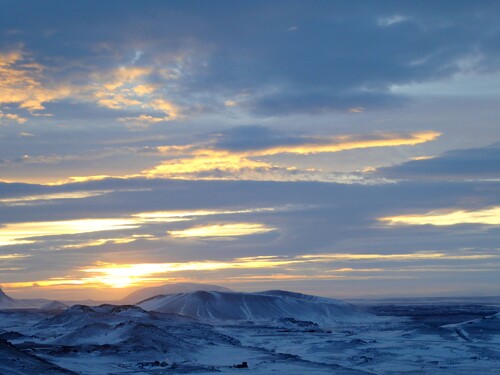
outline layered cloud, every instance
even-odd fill
[[[434,157],[419,157],[399,165],[377,169],[376,174],[385,176],[390,178],[413,179],[451,180],[500,179],[500,144],[495,144],[487,147],[449,151],[441,155]]]
[[[317,1],[313,7],[305,1],[273,2],[256,0],[249,3],[222,0],[214,3],[149,1],[147,5],[127,0],[116,2],[28,2],[0,1],[0,178],[0,203],[0,282],[21,293],[57,298],[82,289],[87,297],[108,298],[135,286],[173,281],[221,282],[247,290],[274,287],[329,295],[429,293],[496,293],[498,282],[498,183],[499,175],[498,122],[500,59],[498,16],[500,4],[490,0],[443,2],[353,2]]]
[[[217,210],[207,211],[203,210],[187,211],[157,211],[138,213],[133,214],[127,217],[115,218],[90,218],[69,220],[25,222],[19,223],[7,223],[0,227],[0,247],[12,245],[26,244],[49,240],[53,237],[60,236],[75,235],[86,233],[120,231],[139,228],[148,224],[169,223],[194,220],[195,218],[209,216],[220,216],[271,211],[275,211],[275,208],[255,208],[240,210]],[[265,233],[276,229],[257,223],[238,223],[226,223],[201,226],[166,232],[170,236],[179,238],[198,237],[233,237],[245,235]],[[147,239],[152,236],[146,235],[127,234],[123,237],[116,238],[106,237],[93,240],[80,242],[76,244],[62,246],[63,249],[78,248],[89,246],[98,246],[108,243],[128,243],[143,238]],[[97,196],[100,194],[87,194],[65,193],[69,196],[80,199]],[[63,193],[37,196],[43,200],[58,200]],[[18,202],[16,198],[4,199],[4,203]],[[30,200],[34,200],[36,196],[30,196]]]
[[[463,224],[500,225],[500,207],[493,207],[475,211],[458,210],[456,209],[449,210],[435,211],[429,213],[408,215],[403,215],[380,218],[379,220],[387,223],[390,225],[426,225],[443,226]]]
[[[2,184],[1,227],[2,285],[7,288],[54,296],[67,290],[86,290],[87,296],[102,297],[115,295],[117,287],[125,294],[134,286],[179,281],[227,283],[246,288],[260,288],[264,282],[283,288],[311,286],[326,295],[331,292],[321,289],[321,280],[351,288],[355,285],[364,285],[357,294],[388,282],[398,280],[398,285],[415,285],[422,277],[457,291],[494,280],[499,262],[497,244],[498,228],[496,206],[485,206],[481,203],[497,200],[493,182],[407,183],[372,185],[350,185],[307,182],[204,181],[137,179],[108,179],[47,187],[42,185]],[[482,202],[468,200],[479,188],[482,192]],[[22,274],[11,269],[26,269]],[[59,260],[54,268],[54,255]],[[71,198],[61,198],[66,192]]]
[[[163,147],[158,149],[161,153],[172,158],[151,169],[142,172],[149,177],[224,179],[254,179],[285,180],[289,179],[322,180],[335,179],[335,175],[324,174],[319,170],[299,170],[293,166],[280,165],[261,159],[281,154],[298,155],[303,156],[324,153],[333,153],[350,150],[385,147],[412,146],[435,140],[441,133],[433,131],[381,133],[358,135],[343,135],[330,137],[324,136],[290,136],[259,126],[245,126],[217,134],[213,142],[177,147]]]

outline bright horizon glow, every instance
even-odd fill
[[[295,273],[274,278],[273,274],[280,274],[284,271],[294,271],[307,270],[312,265],[324,264],[324,268],[320,268],[314,273],[307,275],[303,273],[297,276],[296,280],[319,280],[350,279],[343,274],[355,272],[365,273],[370,272],[378,274],[366,276],[353,276],[357,280],[373,278],[378,279],[392,277],[386,274],[388,269],[383,267],[362,268],[350,267],[341,267],[334,268],[336,263],[350,261],[359,262],[368,261],[392,262],[411,261],[420,262],[425,261],[446,260],[451,261],[499,259],[500,255],[484,254],[449,254],[441,252],[416,252],[412,253],[392,254],[366,253],[359,254],[349,253],[302,254],[293,257],[263,256],[237,258],[227,261],[195,261],[164,263],[147,263],[121,264],[98,262],[94,266],[84,267],[78,270],[74,270],[75,273],[85,273],[80,277],[56,278],[36,281],[4,283],[5,288],[25,288],[35,285],[39,287],[50,287],[61,286],[66,288],[72,285],[79,285],[94,288],[108,287],[113,288],[124,288],[132,286],[143,286],[164,281],[174,281],[180,278],[187,279],[181,274],[186,271],[210,275],[212,271],[233,270],[266,270],[266,275],[240,275],[236,277],[242,280],[258,279],[275,280],[285,279],[293,281]],[[441,272],[442,266],[434,269],[420,265],[420,270],[417,266],[409,269],[413,272]],[[234,276],[227,276],[226,281],[236,280]],[[400,278],[400,274],[391,278]],[[270,275],[269,270],[276,270]],[[405,271],[396,269],[397,273]]]

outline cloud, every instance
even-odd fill
[[[135,178],[131,179],[107,179],[52,186],[21,184],[0,184],[0,197],[4,199],[40,196],[61,193],[110,191],[106,194],[77,199],[48,199],[45,203],[25,206],[0,205],[0,235],[12,242],[0,248],[1,255],[18,254],[26,257],[9,260],[8,268],[26,268],[27,272],[2,274],[2,283],[13,289],[24,288],[26,294],[37,282],[39,295],[58,294],[63,290],[79,290],[83,286],[96,298],[117,298],[115,293],[105,289],[120,285],[125,289],[133,285],[158,284],[168,281],[243,283],[240,288],[260,288],[259,280],[266,280],[281,288],[295,288],[295,281],[319,288],[323,279],[334,282],[359,280],[360,287],[383,286],[379,281],[412,277],[405,286],[409,287],[422,277],[437,283],[446,272],[446,280],[453,281],[458,291],[470,285],[463,275],[468,273],[477,287],[484,278],[495,279],[498,262],[498,225],[383,225],[379,218],[436,212],[449,214],[449,207],[462,207],[451,211],[480,212],[486,207],[498,207],[498,198],[492,182],[404,182],[376,185],[350,185],[310,182],[230,181],[189,181]],[[167,233],[203,228],[210,235],[220,235],[210,230],[230,230],[225,225],[243,223],[260,224],[264,228],[278,228],[265,234],[233,236],[231,241],[223,241],[224,237],[173,237]],[[148,268],[135,267],[133,272],[147,272],[132,279],[118,275],[130,266],[142,264],[155,265]],[[72,224],[88,219],[91,214],[93,227]],[[447,271],[451,268],[477,270],[462,273]],[[117,219],[124,227],[105,224]],[[100,268],[99,272],[85,272],[81,270]],[[470,200],[481,190],[481,199]],[[105,270],[114,267],[124,269],[120,271]],[[416,270],[404,273],[409,266]],[[110,230],[90,231],[94,228]]]
[[[37,237],[41,237],[67,235],[105,231],[136,228],[134,221],[125,219],[83,219],[79,220],[57,221],[14,223],[6,224],[0,228],[0,246],[5,246],[21,244],[34,243]]]
[[[142,212],[119,218],[90,218],[53,221],[37,221],[17,223],[7,223],[0,227],[0,247],[5,246],[34,243],[44,240],[48,237],[100,232],[105,231],[119,231],[139,228],[148,224],[167,223],[186,221],[205,216],[243,214],[271,211],[276,209],[268,208],[254,208],[241,210],[213,210]],[[235,236],[268,232],[275,229],[261,224],[243,223],[229,223],[225,224],[206,226],[168,232],[172,237],[212,237]],[[67,199],[79,199],[99,196],[110,192],[83,192],[61,193],[15,198],[3,198],[0,202],[9,205],[25,205],[30,202],[42,200]],[[97,246],[108,242],[119,243],[128,243],[145,236],[132,236],[128,235],[127,237],[98,239],[93,241],[79,242],[75,245],[65,245],[61,248],[79,248],[84,247],[83,242],[90,246]]]
[[[19,108],[28,109],[32,114],[45,109],[44,103],[55,100],[61,99],[67,97],[71,91],[68,87],[62,86],[52,86],[40,80],[44,76],[46,69],[41,65],[35,62],[20,50],[12,50],[12,51],[0,53],[0,86],[0,104],[17,104]],[[26,120],[14,114],[1,116],[22,124]]]
[[[24,124],[27,120],[27,119],[16,114],[6,113],[2,113],[4,112],[0,111],[0,124],[2,124],[6,122],[14,122],[20,124]]]
[[[16,17],[16,7],[6,3],[2,8],[1,24],[5,30],[24,30],[21,34],[3,33],[2,38],[3,45],[23,45],[23,52],[3,52],[2,67],[8,69],[10,101],[32,111],[43,110],[44,103],[65,98],[69,101],[80,100],[82,96],[93,97],[94,104],[112,108],[151,106],[151,94],[184,108],[206,108],[207,112],[226,108],[267,116],[344,111],[358,107],[368,110],[400,105],[409,99],[403,94],[392,92],[391,87],[442,80],[470,70],[480,75],[498,71],[498,49],[495,41],[498,36],[494,14],[498,7],[491,2],[444,4],[432,8],[425,4],[373,4],[368,7],[357,5],[349,8],[326,2],[306,11],[306,5],[298,3],[291,7],[282,3],[272,4],[261,3],[251,8],[245,4],[217,4],[208,12],[191,4],[154,4],[146,11],[130,1],[123,1],[117,18],[117,10],[105,5],[98,5],[92,12],[101,15],[83,24],[80,15],[90,11],[87,5],[80,4],[59,8],[49,4],[43,9],[37,8],[38,18],[26,17],[21,20]],[[261,13],[281,14],[281,19],[261,18]],[[33,89],[29,95],[23,90],[17,90],[14,82]],[[37,57],[44,54],[44,63],[30,61],[31,56]],[[56,12],[65,12],[62,17],[49,17]],[[149,10],[158,16],[152,21]],[[66,88],[63,82],[70,82],[71,89]],[[72,31],[76,24],[80,33]],[[463,61],[473,61],[465,67]],[[44,80],[38,79],[42,71]]]
[[[151,169],[145,170],[141,173],[149,177],[215,179],[256,179],[285,180],[290,179],[331,180],[342,181],[342,176],[329,175],[317,170],[300,170],[292,166],[281,165],[258,159],[281,154],[307,155],[338,152],[358,149],[415,145],[432,141],[441,136],[439,132],[427,131],[404,133],[380,133],[359,135],[325,136],[289,136],[261,126],[246,126],[215,134],[215,141],[211,142],[184,146],[174,146],[157,149],[166,156],[174,156]],[[343,181],[357,182],[363,179],[353,175]]]
[[[2,79],[0,86],[0,105],[16,104],[19,109],[27,109],[32,116],[49,115],[45,110],[47,104],[53,102],[70,101],[78,103],[90,103],[113,110],[141,111],[148,110],[152,113],[141,113],[135,116],[121,117],[117,120],[134,126],[138,125],[143,127],[159,122],[172,120],[179,116],[180,110],[178,106],[163,98],[163,94],[159,92],[160,86],[148,82],[148,77],[157,71],[153,67],[123,66],[96,72],[80,72],[64,79],[53,75],[53,69],[35,61],[33,56],[22,50],[13,50],[9,52],[0,53],[0,75]],[[26,122],[28,118],[12,113],[4,113],[0,110],[0,122],[8,121],[22,124]]]
[[[146,79],[156,71],[151,67],[125,66],[121,66],[113,71],[94,75],[95,85],[85,89],[90,93],[84,95],[90,95],[94,97],[98,105],[114,110],[136,108],[140,110],[148,109],[162,114],[162,116],[154,115],[147,113],[142,113],[136,116],[122,117],[118,118],[118,121],[126,123],[132,126],[141,127],[146,127],[156,123],[169,121],[178,117],[180,113],[179,107],[171,102],[163,98],[161,92],[161,87],[156,84],[149,83]]]
[[[7,254],[5,255],[0,255],[0,260],[6,261],[7,260],[23,258],[28,257],[28,255],[20,254]]]
[[[66,192],[52,193],[46,194],[28,195],[15,197],[5,198],[0,198],[0,203],[9,206],[13,206],[32,205],[41,204],[47,201],[51,201],[61,199],[80,199],[102,195],[111,192],[110,190],[102,190],[100,191],[88,191]]]
[[[409,20],[408,19],[408,18],[402,15],[396,14],[391,16],[381,17],[377,20],[377,24],[382,27],[386,27],[401,23]]]
[[[414,159],[399,165],[377,169],[375,173],[380,176],[391,178],[405,179],[458,180],[483,179],[500,179],[500,144],[495,144],[487,147],[448,151],[439,156],[414,158]]]
[[[500,225],[500,207],[493,207],[475,211],[457,210],[451,210],[433,211],[425,214],[403,215],[380,218],[379,220],[390,225],[428,225],[443,226],[463,224]]]
[[[277,228],[273,228],[257,223],[232,223],[228,224],[216,224],[204,226],[200,226],[176,231],[169,231],[168,234],[177,238],[187,238],[214,237],[218,238],[223,237],[232,237],[266,233],[274,230]]]

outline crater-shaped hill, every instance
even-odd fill
[[[198,291],[208,291],[227,292],[231,292],[230,289],[220,286],[207,284],[189,283],[174,283],[153,287],[143,288],[135,291],[119,301],[119,304],[135,304],[139,302],[159,295],[163,295],[181,293],[186,293]]]
[[[254,293],[199,291],[187,293],[181,293],[163,296],[157,296],[136,304],[145,310],[179,314],[203,320],[218,321],[238,320],[243,321],[269,321],[278,319],[289,318],[305,321],[310,321],[320,324],[330,324],[339,321],[346,321],[364,319],[372,316],[361,311],[351,304],[338,300],[284,291],[275,290]]]

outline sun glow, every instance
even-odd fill
[[[81,271],[93,274],[93,276],[84,279],[86,282],[102,284],[116,288],[122,288],[133,285],[139,285],[148,280],[150,276],[185,271],[210,271],[233,268],[244,269],[277,267],[282,265],[294,263],[294,260],[268,260],[242,261],[242,259],[236,259],[233,261],[226,262],[222,261],[211,261],[176,263],[160,263],[128,264],[122,265],[103,263],[99,263],[98,267],[81,269]]]
[[[5,288],[47,287],[67,288],[124,288],[135,286],[155,285],[168,281],[193,280],[194,273],[198,274],[195,279],[200,278],[213,283],[215,279],[221,282],[247,279],[277,280],[301,280],[355,278],[396,278],[400,276],[388,276],[387,271],[395,273],[401,271],[400,266],[392,267],[387,262],[417,262],[418,268],[412,268],[417,272],[449,270],[451,266],[444,264],[432,269],[423,261],[481,261],[486,260],[490,262],[498,259],[500,255],[489,253],[473,253],[465,252],[453,253],[429,251],[423,252],[392,254],[368,253],[337,253],[305,254],[293,256],[278,256],[274,255],[236,258],[228,260],[215,260],[157,263],[134,263],[124,264],[101,262],[73,271],[72,275],[45,280],[2,283]],[[356,267],[355,262],[382,262],[383,267]],[[367,276],[345,276],[345,274],[362,273],[373,272]],[[212,271],[229,271],[222,275],[215,275]],[[235,275],[234,270],[242,271]],[[314,272],[309,272],[313,266]]]

